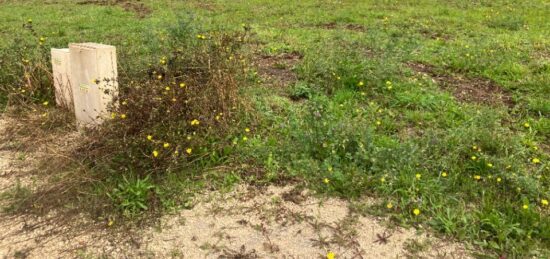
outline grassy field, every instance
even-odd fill
[[[387,0],[339,1],[151,1],[139,5],[117,0],[105,5],[92,1],[82,4],[71,1],[0,1],[0,103],[7,103],[7,93],[21,91],[17,83],[25,59],[34,60],[34,51],[65,46],[70,42],[93,41],[116,45],[119,54],[122,82],[128,84],[146,77],[154,65],[173,55],[163,42],[194,42],[184,46],[195,46],[197,35],[207,35],[205,42],[211,41],[217,33],[247,32],[247,40],[237,53],[245,67],[238,79],[240,105],[235,106],[222,132],[203,131],[205,137],[193,147],[193,159],[182,165],[154,162],[161,147],[144,147],[147,134],[176,143],[182,138],[167,134],[167,128],[177,131],[181,125],[148,123],[132,137],[143,139],[139,144],[120,145],[110,157],[85,161],[91,171],[110,172],[103,182],[90,188],[126,214],[143,213],[147,201],[156,201],[147,208],[162,210],[185,206],[195,190],[206,187],[225,188],[242,181],[258,184],[297,182],[320,193],[344,197],[354,202],[354,209],[360,213],[388,215],[401,225],[428,226],[438,233],[471,244],[480,254],[516,257],[549,257],[550,237],[550,98],[550,2],[543,0],[521,1],[391,1]],[[40,104],[51,99],[51,92],[27,96],[30,101]],[[379,197],[377,206],[365,206],[361,201],[364,196]],[[176,30],[190,20],[194,28],[183,32]],[[33,35],[21,27],[32,19]]]

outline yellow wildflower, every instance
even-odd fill
[[[377,120],[379,121],[376,121],[376,125],[381,125],[381,121]]]
[[[191,154],[192,152],[192,148],[187,148],[186,151],[187,154]]]
[[[490,168],[494,167],[493,166],[493,164],[491,163],[487,163],[487,166]]]
[[[380,180],[383,184],[385,182],[385,178],[383,176],[381,179],[380,177]]]
[[[45,106],[46,106],[50,103],[48,101],[44,101],[43,104]]]
[[[532,161],[532,163],[537,164],[541,162],[540,159],[536,158],[533,158]]]
[[[543,199],[542,198],[541,203],[543,206],[548,206],[549,205],[549,201],[547,199]]]
[[[527,204],[525,204],[521,207],[525,210],[529,208],[529,205]]]
[[[192,120],[190,124],[193,126],[201,124],[200,123],[200,121],[196,119]]]
[[[416,179],[420,179],[421,178],[421,174],[419,173],[418,173],[415,175]]]
[[[480,180],[481,178],[481,176],[479,175],[475,175],[474,178],[476,180]]]
[[[471,160],[475,160],[473,161],[477,160],[477,157],[476,156],[471,156]]]
[[[121,114],[120,117],[122,119],[126,119],[127,115],[126,117],[126,114]]]
[[[413,211],[413,214],[417,216],[421,213],[419,209],[415,208]]]
[[[388,209],[392,209],[393,208],[393,204],[390,202],[389,203],[388,202],[386,206]]]
[[[501,182],[502,180],[499,176],[497,179],[497,182]]]
[[[326,185],[327,184],[331,181],[327,178],[324,178],[323,181]]]
[[[152,141],[153,137],[152,135],[148,135],[147,138],[147,140]]]
[[[187,85],[185,83],[181,83],[179,84],[180,88],[183,88]]]
[[[529,128],[530,126],[531,125],[527,122],[526,121],[523,125],[525,128]]]
[[[164,142],[163,147],[166,148],[170,147],[170,144],[169,143],[165,143]]]
[[[154,157],[158,157],[159,153],[158,151],[154,150],[152,153]]]
[[[170,86],[166,86],[165,89],[166,91],[170,91],[171,90]]]
[[[327,255],[327,259],[335,259],[335,254],[332,252],[328,252]]]
[[[247,141],[249,139],[245,136],[243,136],[242,140],[245,141]]]
[[[250,132],[250,129],[249,128],[245,128],[245,132]]]
[[[447,177],[447,172],[442,172],[441,175],[443,177]]]
[[[362,81],[360,81],[360,83],[359,81],[357,85],[361,87],[362,86],[364,86],[364,82]]]

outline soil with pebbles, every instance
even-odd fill
[[[388,228],[387,219],[361,216],[350,212],[347,201],[333,198],[320,198],[294,186],[271,186],[263,188],[240,185],[230,192],[207,192],[197,195],[193,208],[160,217],[155,224],[121,230],[116,221],[111,227],[105,222],[91,219],[83,214],[66,221],[60,220],[55,209],[42,216],[19,214],[15,215],[2,210],[0,214],[0,258],[51,258],[98,257],[103,256],[115,258],[318,258],[325,258],[329,251],[335,253],[337,258],[392,258],[409,256],[435,258],[470,258],[463,245],[430,236],[427,231],[399,228]],[[28,186],[40,184],[40,178],[27,176],[27,172],[32,169],[32,158],[41,157],[33,154],[26,154],[27,159],[22,159],[20,154],[0,144],[0,191],[5,192],[15,187],[17,181]],[[7,121],[0,119],[0,134]],[[0,197],[0,206],[7,206],[6,202]]]

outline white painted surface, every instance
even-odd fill
[[[72,110],[74,109],[73,102],[73,96],[70,79],[71,75],[71,70],[70,53],[68,48],[64,49],[52,49],[51,52],[52,69],[53,73],[53,78],[55,90],[56,104],[61,107],[63,107]]]
[[[114,98],[118,93],[117,70],[116,48],[113,46],[94,43],[80,43],[76,44],[69,44],[72,80],[72,87],[75,113],[78,124],[86,127],[101,124],[109,115],[108,108]]]

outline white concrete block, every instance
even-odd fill
[[[94,43],[80,43],[76,44],[69,44],[71,68],[72,86],[75,114],[78,122],[80,126],[92,126],[100,124],[109,117],[108,108],[112,102],[114,97],[118,94],[117,67],[116,48],[113,46]]]
[[[53,76],[55,91],[56,104],[61,107],[63,107],[72,110],[74,109],[73,102],[73,95],[71,87],[70,77],[71,73],[71,69],[70,54],[69,49],[51,49],[51,56]]]

